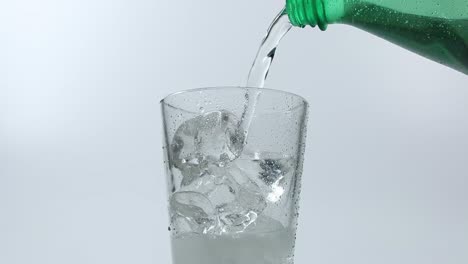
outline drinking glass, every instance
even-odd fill
[[[292,264],[293,260],[304,154],[308,111],[308,103],[301,97],[291,93],[267,89],[228,87],[219,87],[188,90],[170,95],[161,101],[163,119],[165,164],[167,180],[173,264]],[[245,116],[246,108],[255,106],[249,128],[245,131],[242,120],[249,117]],[[259,94],[257,102],[249,102],[247,94]]]

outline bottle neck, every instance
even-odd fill
[[[286,0],[286,11],[292,24],[299,27],[304,27],[308,25],[313,27],[318,26],[321,30],[325,30],[329,24],[339,21],[344,15],[344,4],[345,0]]]

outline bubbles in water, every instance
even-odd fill
[[[288,168],[286,167],[277,160],[269,159],[265,159],[267,160],[262,160],[259,165],[260,166],[262,170],[260,173],[260,177],[267,185],[271,185],[278,181],[285,173],[287,173]]]

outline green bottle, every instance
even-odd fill
[[[287,0],[286,11],[292,24],[301,27],[308,25],[314,27],[318,25],[321,30],[325,30],[328,24],[341,23],[357,27],[381,37],[407,49],[433,60],[462,72],[468,75],[468,0]]]

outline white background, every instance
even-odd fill
[[[168,241],[165,184],[161,145],[161,122],[158,101],[168,94],[182,89],[210,86],[243,84],[259,43],[269,23],[284,3],[280,0],[244,0],[230,1],[208,0],[41,0],[2,0],[0,4],[0,264],[170,263],[170,246]],[[296,263],[344,264],[409,264],[422,263],[466,264],[468,258],[468,77],[425,59],[349,26],[333,25],[325,33],[315,29],[295,29],[282,41],[266,87],[285,90],[303,95],[311,104],[300,223],[297,242]]]

